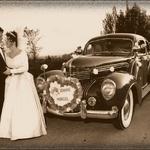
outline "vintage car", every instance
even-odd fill
[[[149,42],[142,36],[136,34],[124,33],[117,33],[115,34],[109,34],[93,38],[89,40],[86,44],[84,48],[83,54],[70,59],[68,62],[64,62],[62,66],[62,70],[53,70],[45,72],[46,67],[42,66],[44,73],[38,76],[36,80],[36,84],[40,97],[41,95],[42,102],[45,102],[47,112],[57,115],[61,116],[74,117],[80,117],[84,119],[89,118],[111,119],[115,126],[120,129],[125,129],[129,127],[133,116],[134,108],[135,104],[141,104],[143,98],[150,90],[150,67]]]

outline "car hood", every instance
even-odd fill
[[[81,57],[74,58],[68,62],[68,65],[74,67],[94,67],[103,65],[108,64],[110,64],[122,62],[129,60],[129,56],[127,59],[127,57],[113,56],[79,56]]]

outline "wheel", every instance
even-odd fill
[[[133,114],[134,106],[133,93],[131,89],[130,89],[126,98],[123,106],[121,110],[119,110],[118,115],[119,116],[115,119],[114,123],[115,127],[117,127],[119,129],[123,129],[121,130],[128,128],[130,126]]]

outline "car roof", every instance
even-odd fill
[[[135,41],[135,42],[139,40],[147,40],[142,36],[137,34],[131,33],[110,33],[112,34],[108,34],[100,36],[95,37],[89,40],[88,42],[96,41],[96,40],[108,38],[128,38]]]

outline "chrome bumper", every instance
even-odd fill
[[[81,104],[81,111],[76,113],[71,113],[73,112],[65,113],[67,112],[62,113],[57,110],[53,110],[49,108],[47,108],[47,111],[53,114],[61,116],[70,117],[81,117],[82,119],[91,118],[107,119],[112,119],[117,117],[118,113],[118,109],[116,107],[112,107],[112,110],[101,111],[91,110],[87,110],[86,107],[86,101],[82,101]]]

